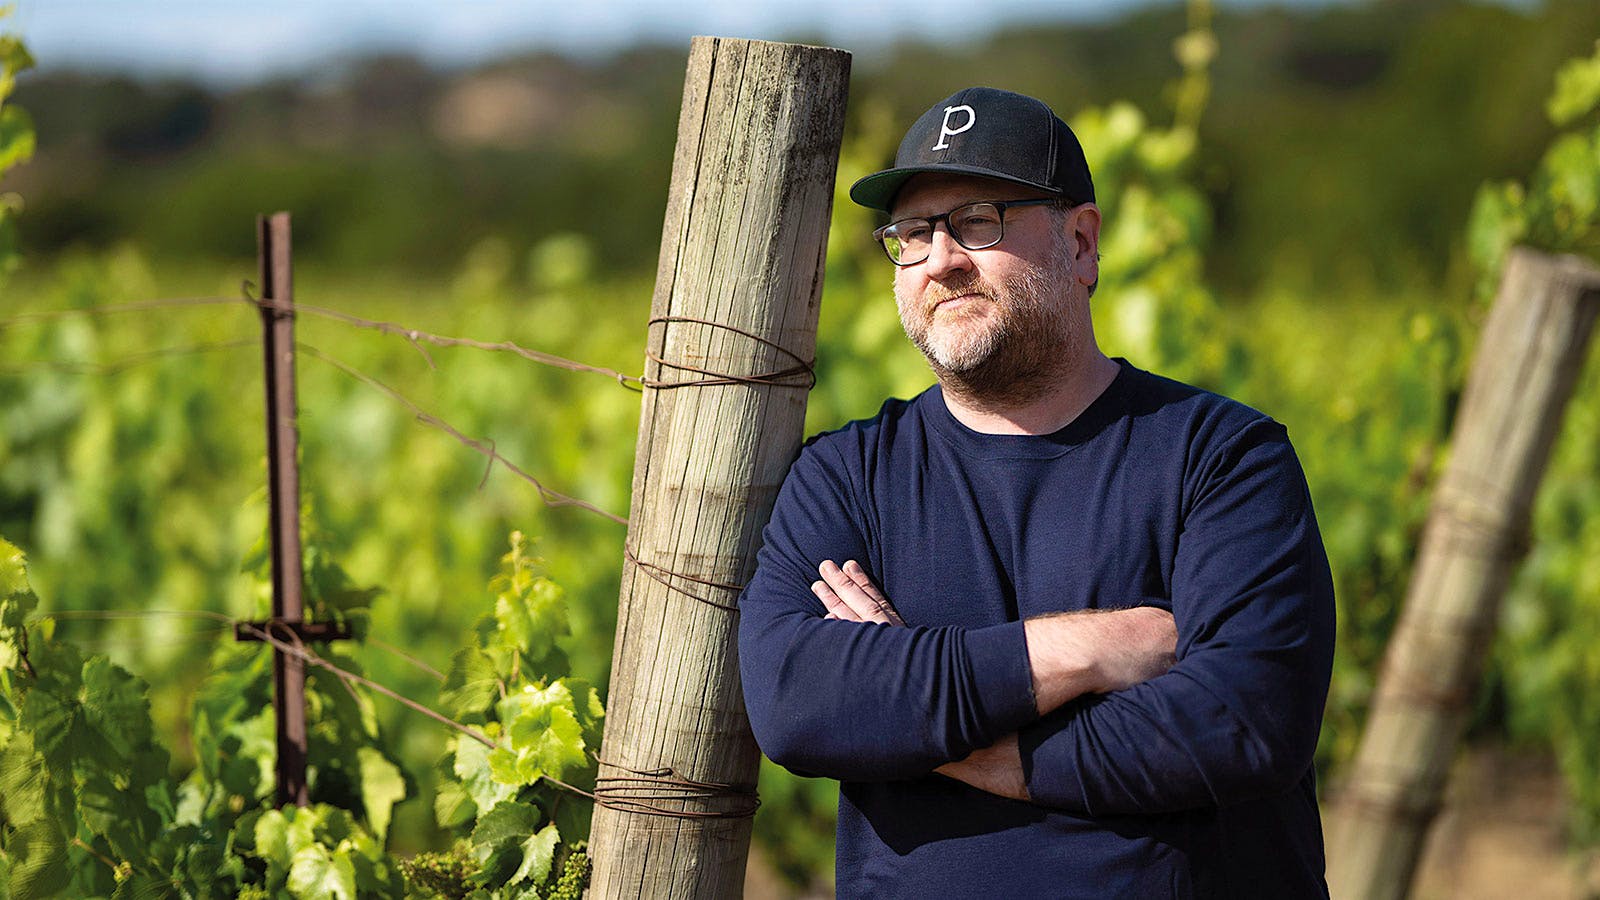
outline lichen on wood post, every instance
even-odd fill
[[[757,41],[695,37],[690,53],[647,343],[646,375],[609,698],[591,846],[591,897],[733,897],[742,894],[759,757],[744,711],[736,668],[737,588],[751,577],[761,532],[801,438],[813,354],[850,59],[844,51]]]

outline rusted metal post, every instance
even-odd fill
[[[690,51],[652,312],[626,557],[591,845],[591,898],[741,897],[752,823],[759,756],[742,703],[735,647],[738,587],[752,575],[757,547],[781,482],[800,445],[815,337],[850,58],[840,50],[756,41],[696,37]]]
[[[1328,881],[1333,897],[1343,900],[1397,900],[1407,895],[1430,822],[1436,812],[1494,632],[1501,599],[1522,553],[1533,500],[1600,313],[1600,268],[1577,257],[1553,257],[1518,247],[1509,256],[1498,296],[1485,325],[1454,428],[1449,463],[1437,487],[1402,613],[1388,647],[1359,749],[1330,821]]]
[[[299,509],[298,440],[290,214],[281,212],[257,218],[259,275],[264,303],[261,308],[264,344],[270,517],[269,521],[273,594],[272,620],[265,626],[274,637],[291,642],[298,640],[293,631],[278,624],[303,622],[303,572]],[[277,798],[279,806],[307,806],[306,762],[308,745],[305,712],[305,664],[303,659],[274,648],[274,698],[277,732]]]

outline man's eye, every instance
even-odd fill
[[[931,232],[931,226],[925,221],[900,223],[892,230],[900,239],[906,241],[926,240]]]
[[[958,224],[960,228],[985,227],[992,227],[999,224],[999,216],[989,212],[977,212],[961,216]]]

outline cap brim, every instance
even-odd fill
[[[859,205],[872,209],[888,212],[896,195],[906,182],[916,175],[924,173],[937,173],[976,176],[1027,186],[1052,194],[1063,194],[1062,190],[1056,187],[1022,179],[994,170],[976,166],[958,165],[928,165],[899,167],[881,171],[861,178],[852,185],[849,191],[850,199]]]

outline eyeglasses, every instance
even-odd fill
[[[966,250],[980,250],[998,245],[1004,237],[1004,213],[1009,208],[1055,203],[1057,198],[1038,198],[1012,201],[982,201],[962,205],[946,213],[927,217],[897,220],[875,230],[873,235],[895,265],[904,267],[923,262],[931,253],[936,225],[942,221],[946,223],[951,238]]]

